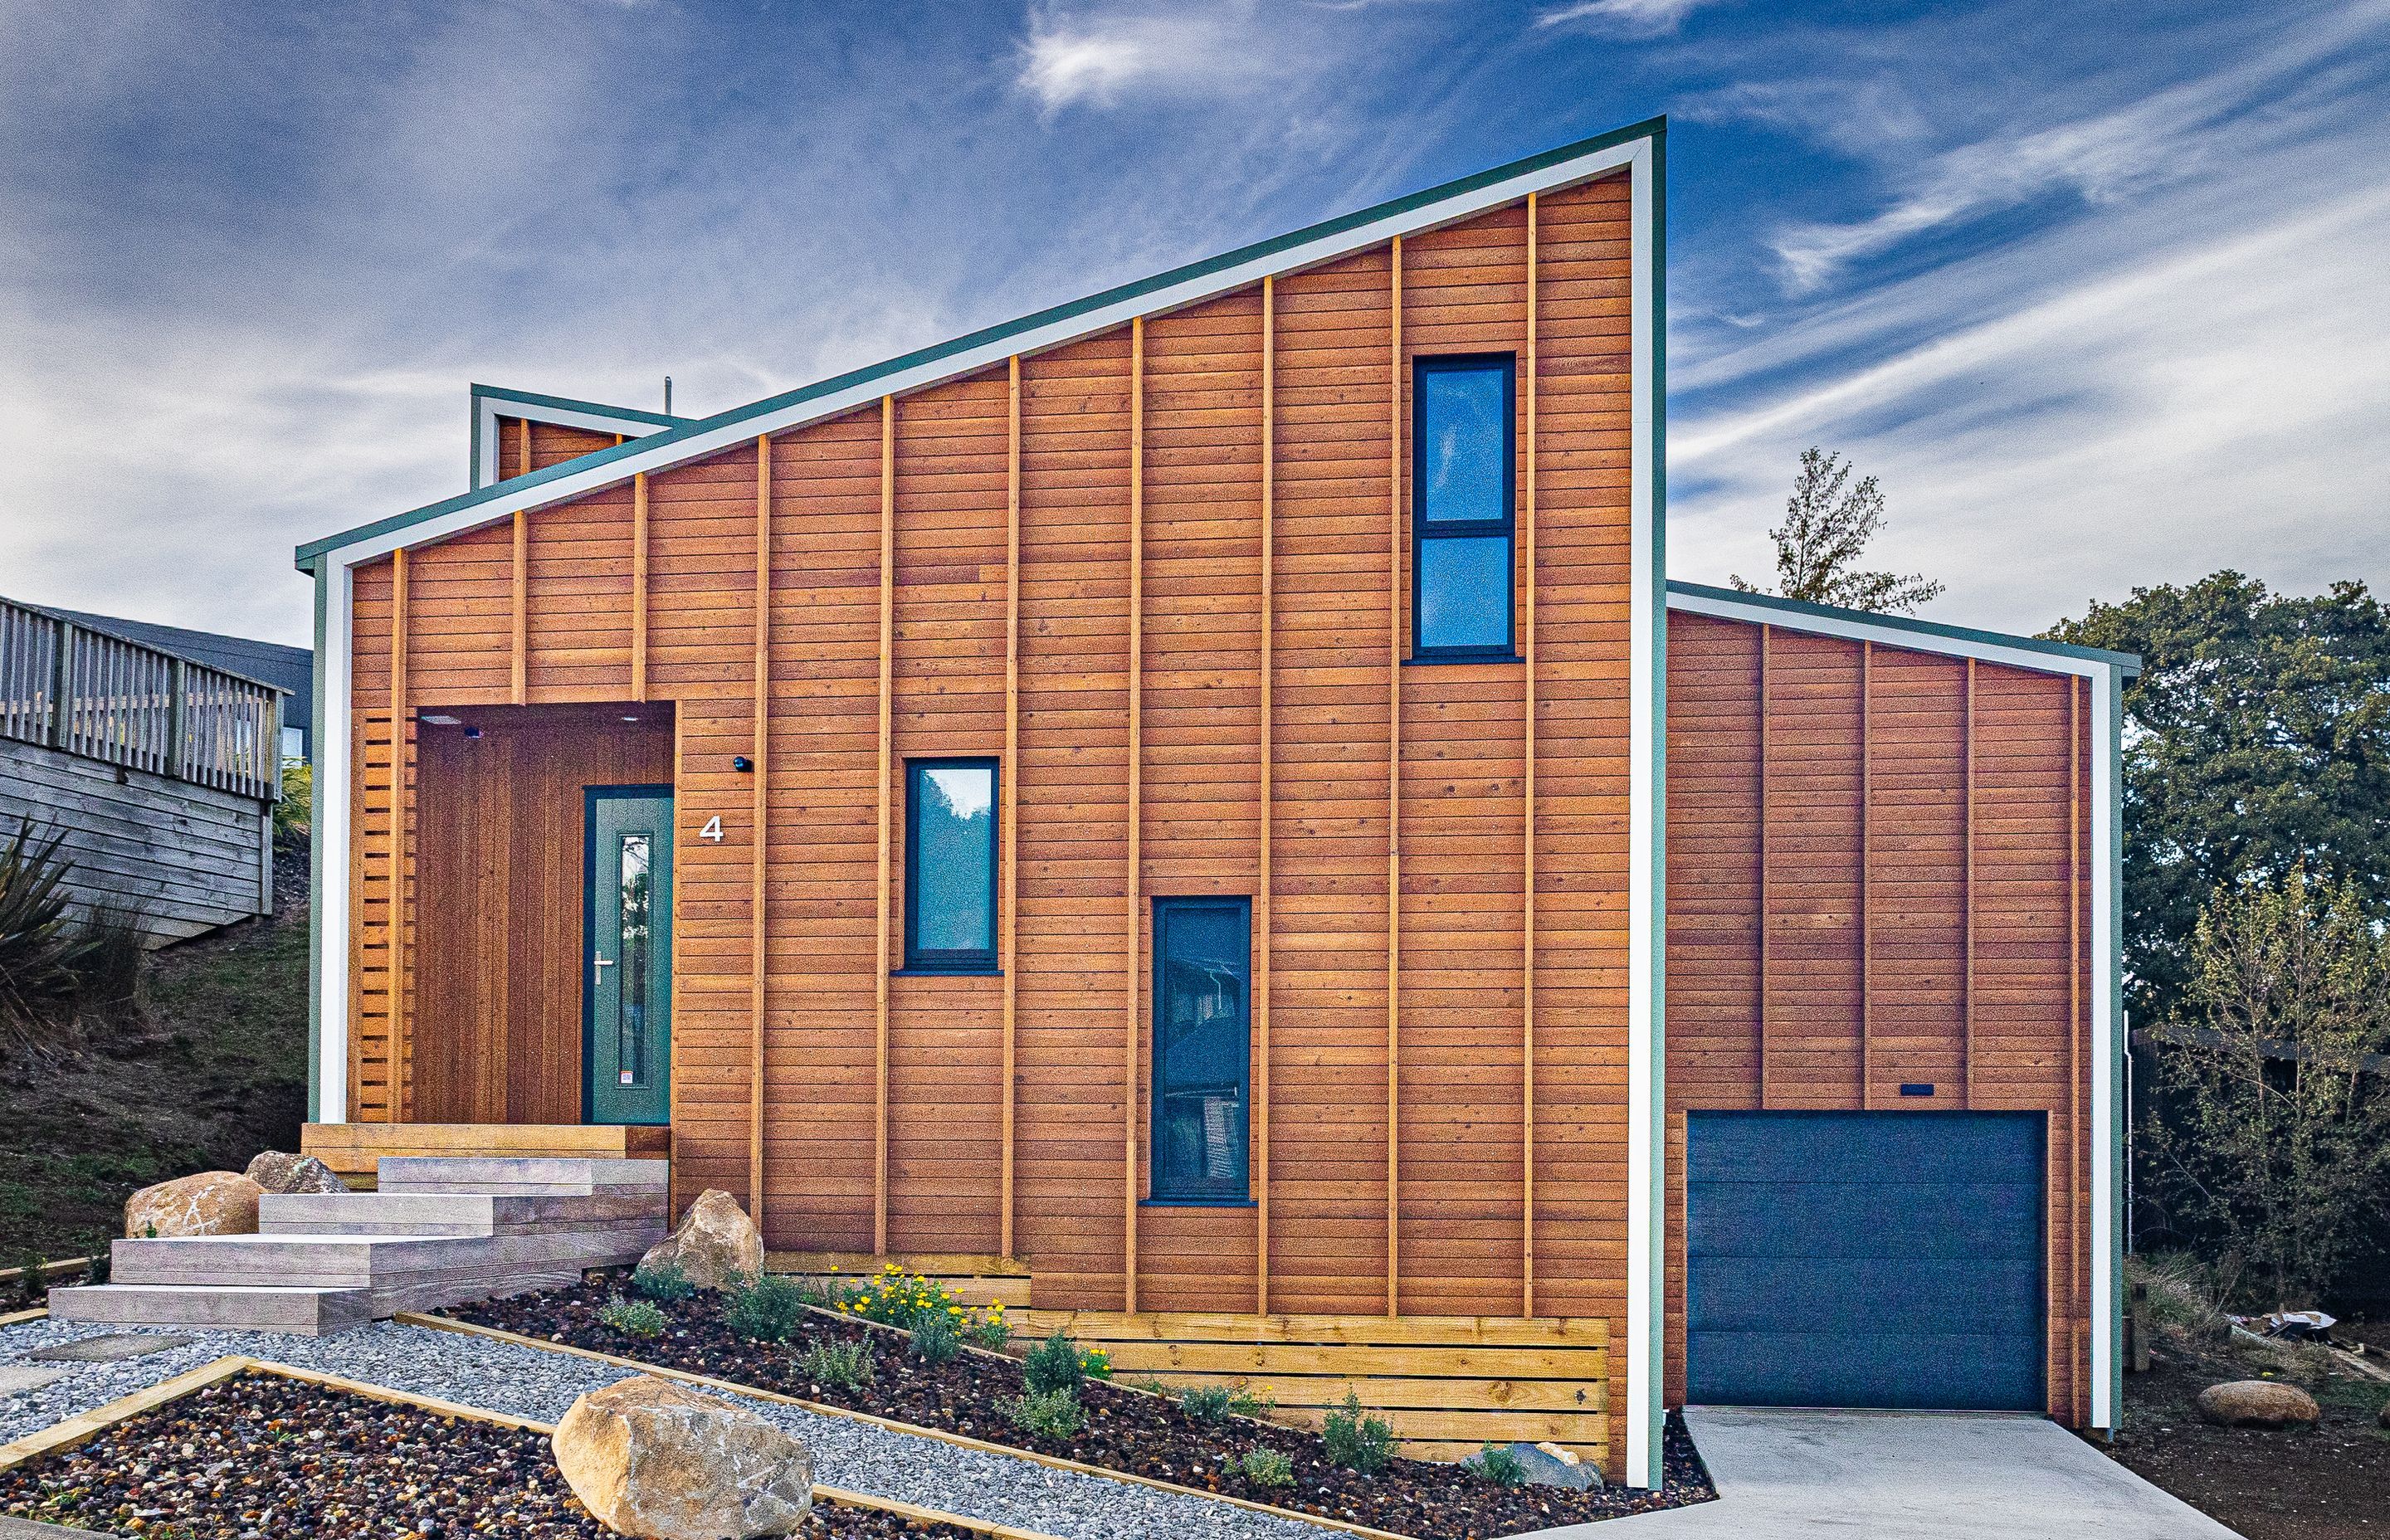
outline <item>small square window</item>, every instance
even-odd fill
[[[991,759],[914,761],[907,762],[905,918],[906,968],[929,971],[983,971],[996,968],[996,941],[997,841],[997,763]]]
[[[1413,656],[1421,659],[1507,659],[1513,655],[1515,363],[1510,354],[1416,357],[1413,386]]]

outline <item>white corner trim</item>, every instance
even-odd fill
[[[471,485],[474,490],[497,483],[500,448],[497,422],[500,417],[597,431],[619,433],[631,440],[662,432],[671,424],[658,424],[641,417],[615,415],[595,406],[585,409],[566,408],[510,396],[501,391],[484,390],[476,396],[473,441],[476,450]]]
[[[765,412],[725,414],[688,437],[460,507],[442,516],[374,533],[370,528],[324,551],[334,562],[355,565],[402,547],[425,544],[630,481],[633,476],[713,455],[771,434],[826,419],[890,395],[902,395],[1001,363],[1011,355],[1041,352],[1130,321],[1189,306],[1259,281],[1333,261],[1389,240],[1459,221],[1527,196],[1581,183],[1632,163],[1649,167],[1651,139],[1637,138],[1378,219],[1154,289],[1143,291],[1024,330],[1008,330],[977,346],[889,373],[875,373],[835,391]],[[1638,186],[1649,178],[1647,170],[1637,173]]]
[[[312,898],[320,938],[316,1020],[319,1034],[316,1121],[334,1124],[347,1121],[347,1089],[350,1069],[349,976],[352,943],[350,906],[353,575],[352,567],[328,558],[319,567],[318,583],[326,585],[325,656],[316,664],[324,673],[324,716],[315,725],[318,823],[311,837],[320,843],[321,889]]]
[[[1654,169],[1651,140],[1631,145],[1631,283],[1630,616],[1627,1200],[1625,1472],[1628,1485],[1657,1487],[1662,1469],[1664,1259],[1661,1238],[1665,1179],[1663,976],[1658,958],[1660,819],[1664,577],[1654,551],[1660,532],[1652,448],[1658,405],[1652,399],[1655,377]]]

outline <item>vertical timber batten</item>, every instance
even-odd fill
[[[1521,624],[1523,662],[1523,699],[1522,1070],[1522,1315],[1535,1315],[1535,1050],[1536,958],[1536,613],[1537,597],[1536,462],[1538,248],[1538,196],[1531,192],[1525,200],[1525,282],[1523,416],[1523,465],[1520,507],[1523,575]]]
[[[765,1113],[769,822],[769,751],[772,453],[770,436],[757,438],[755,619],[754,626],[751,885],[751,1075],[749,1107],[749,1186],[752,1218],[759,1229],[765,1225]],[[646,610],[645,530],[645,477],[636,482],[635,674],[644,699]]]
[[[1142,889],[1141,799],[1143,631],[1144,397],[1145,323],[1141,314],[1131,321],[1130,406],[1126,764],[1126,975],[1124,1071],[1124,1312],[1135,1314],[1137,1307],[1137,1113],[1139,1081]]]
[[[1018,959],[1016,954],[1018,892],[1017,838],[1019,764],[1021,529],[1022,508],[1022,361],[1017,353],[1009,359],[1006,571],[1007,575],[1006,628],[1005,738],[999,778],[1002,799],[1000,811],[1001,917],[998,960],[1003,974],[1001,992],[999,1217],[999,1255],[1009,1260],[1013,1256],[1015,1214],[1016,1064]]]
[[[648,477],[642,472],[633,477],[630,671],[631,699],[639,702],[648,699],[649,571]],[[768,489],[759,481],[759,499],[768,500]],[[757,675],[759,694],[766,674],[760,668]],[[759,586],[758,604],[765,603],[765,597]]]
[[[893,772],[893,676],[895,487],[894,468],[895,397],[881,397],[879,648],[877,764],[874,1092],[874,1138],[872,1207],[874,1256],[884,1256],[888,1250],[888,1146],[889,1122],[891,858],[891,778]]]
[[[512,518],[510,703],[522,706],[528,699],[528,630],[529,604],[528,515],[519,509]],[[526,424],[525,455],[528,463],[528,428]]]
[[[1387,1008],[1385,1229],[1385,1314],[1399,1315],[1399,1079],[1401,666],[1403,540],[1402,480],[1403,442],[1402,424],[1404,359],[1402,327],[1403,239],[1398,234],[1392,239],[1390,263],[1389,562],[1387,884]]]
[[[1255,1040],[1254,1153],[1256,1200],[1256,1314],[1268,1314],[1270,1281],[1270,1007],[1273,924],[1275,502],[1275,358],[1276,299],[1274,276],[1263,279],[1260,343],[1261,383],[1259,751],[1258,756],[1259,842],[1255,887],[1254,984],[1253,995]]]
[[[405,796],[407,712],[408,551],[403,546],[392,552],[392,611],[391,650],[391,716],[389,766],[389,967],[386,1121],[394,1123],[405,1121],[403,1066],[406,1058],[405,851]]]
[[[1758,1110],[1766,1110],[1769,1105],[1769,1042],[1771,898],[1769,828],[1770,685],[1772,627],[1765,623],[1758,625],[1756,787],[1756,1007],[1755,1060]]]

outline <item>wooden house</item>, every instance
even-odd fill
[[[1678,1400],[2029,1407],[2090,1429],[2116,1420],[2118,655],[1664,583],[1663,126],[1653,122],[1514,163],[724,413],[689,420],[500,391],[476,394],[474,490],[313,543],[326,723],[318,763],[315,1149],[668,1149],[676,1200],[723,1187],[759,1217],[778,1266],[889,1257],[983,1280],[1140,1368],[1262,1380],[1297,1408],[1356,1389],[1425,1454],[1521,1434],[1574,1443],[1638,1484],[1656,1478],[1662,1405]]]

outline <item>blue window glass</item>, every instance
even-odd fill
[[[997,766],[994,760],[909,761],[907,767],[906,896],[906,965],[908,969],[978,970],[996,966],[995,939],[997,849]]]
[[[1241,898],[1156,899],[1153,904],[1155,979],[1152,1007],[1150,1195],[1155,1201],[1236,1202],[1248,1199],[1251,1025],[1249,901]]]
[[[1413,529],[1414,553],[1413,654],[1421,659],[1502,659],[1512,655],[1515,367],[1511,354],[1416,358],[1414,362]]]

